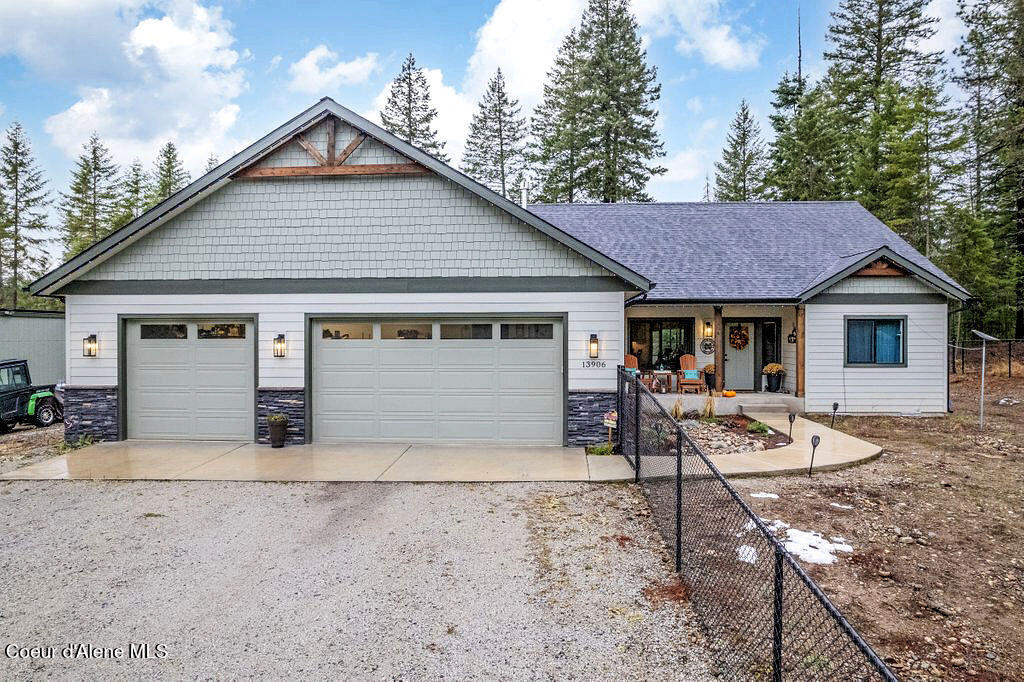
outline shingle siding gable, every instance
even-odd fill
[[[412,176],[307,177],[234,181],[84,275],[87,280],[167,280],[277,278],[609,276],[607,271],[465,189],[435,174]],[[348,163],[405,163],[405,158],[381,144],[367,138]],[[315,164],[297,143],[291,142],[260,163],[278,166]],[[323,154],[326,148],[326,129],[322,124],[305,135]],[[337,144],[340,152],[355,135],[355,129],[339,125]]]

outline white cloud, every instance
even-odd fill
[[[672,36],[677,38],[676,49],[682,54],[687,55],[697,52],[706,63],[729,70],[738,70],[757,66],[766,41],[763,36],[754,34],[744,27],[735,28],[722,15],[720,0],[634,0],[632,7],[640,25],[657,37]]]
[[[966,28],[961,20],[957,15],[957,6],[956,0],[931,0],[926,11],[928,15],[937,18],[938,22],[934,25],[936,32],[930,39],[922,43],[921,48],[928,51],[944,51],[948,56],[952,56],[954,48],[959,44],[961,36],[966,32]]]
[[[277,69],[282,61],[283,57],[280,55],[275,55],[270,61],[266,73],[269,73]]]
[[[115,86],[78,85],[78,102],[46,120],[44,127],[56,145],[68,156],[75,156],[91,132],[96,131],[122,163],[137,157],[147,161],[153,158],[158,147],[167,141],[175,142],[187,167],[195,174],[201,169],[210,153],[225,159],[240,144],[230,136],[240,110],[235,101],[247,88],[247,82],[239,61],[249,56],[232,48],[234,41],[230,23],[223,18],[219,8],[207,8],[191,0],[178,0],[163,14],[139,20],[127,32],[121,44],[121,54],[112,66],[123,73]]]
[[[288,86],[290,90],[307,94],[326,95],[331,93],[341,86],[366,82],[378,68],[378,55],[371,52],[350,61],[339,61],[339,56],[325,45],[321,44],[311,50],[301,59],[291,64],[289,70],[292,78]]]
[[[690,98],[686,101],[686,108],[690,111],[694,113],[701,113],[704,109],[704,105],[702,100],[699,96],[695,96]]]
[[[683,182],[703,178],[706,170],[710,167],[710,150],[694,147],[682,150],[665,159],[663,164],[668,171],[657,180],[660,182]]]

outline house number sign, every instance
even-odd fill
[[[700,340],[700,349],[703,355],[713,355],[716,350],[716,343],[714,338],[706,337]]]
[[[582,368],[588,369],[607,368],[607,362],[602,360],[582,360]]]

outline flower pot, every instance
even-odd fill
[[[276,448],[284,447],[288,423],[286,419],[285,421],[277,421],[269,423],[269,436],[271,447]]]
[[[770,392],[779,392],[782,386],[783,374],[767,374],[767,390]]]

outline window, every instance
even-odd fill
[[[7,390],[12,390],[27,387],[29,383],[23,366],[15,366],[0,368],[0,389]]]
[[[367,322],[365,323],[359,322],[357,323],[325,323],[322,327],[322,338],[334,340],[369,340],[373,338],[372,333],[372,323]]]
[[[906,348],[905,328],[906,318],[846,318],[846,365],[851,366],[874,366],[878,365],[895,366],[905,366],[906,362],[905,356]]]
[[[660,367],[666,369],[678,370],[680,356],[694,353],[694,318],[631,318],[629,324],[630,354],[637,356],[639,369],[652,369]]]
[[[492,324],[440,324],[440,338],[452,340],[463,339],[492,339]]]
[[[244,339],[246,336],[246,323],[212,323],[210,324],[199,324],[197,328],[197,335],[199,339]]]
[[[432,323],[381,323],[381,339],[423,340],[432,338]]]
[[[187,325],[183,324],[141,324],[140,338],[144,340],[187,339]]]
[[[510,340],[553,339],[553,324],[527,323],[516,323],[514,324],[501,324],[501,339]]]

